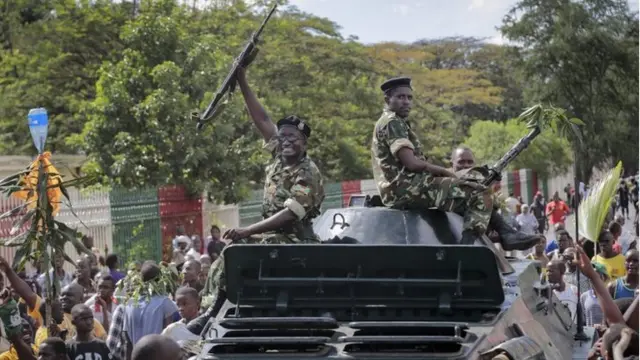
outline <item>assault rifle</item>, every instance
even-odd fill
[[[277,8],[277,3],[275,3],[257,30],[253,34],[238,57],[234,61],[229,73],[217,91],[213,99],[203,113],[199,114],[196,113],[192,116],[197,119],[197,131],[202,130],[205,122],[218,115],[222,110],[224,104],[222,100],[226,95],[230,96],[234,92],[236,85],[236,72],[240,66],[247,68],[255,58],[258,52],[257,43],[262,32],[265,26]]]

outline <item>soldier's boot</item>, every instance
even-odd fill
[[[501,241],[500,241],[503,251],[511,251],[518,250],[523,251],[534,247],[540,240],[541,235],[529,235],[522,232],[518,231],[507,223],[502,216],[495,211],[493,211],[490,218],[489,227],[496,231],[500,237]]]
[[[476,232],[472,230],[464,230],[462,233],[461,244],[464,245],[473,245],[479,236],[480,235]]]
[[[192,320],[187,324],[187,329],[194,334],[200,336],[210,319],[216,317],[222,306],[227,299],[225,290],[219,290],[214,303],[203,314]]]

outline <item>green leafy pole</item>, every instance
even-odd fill
[[[0,191],[7,196],[11,196],[25,201],[25,203],[1,215],[0,219],[21,215],[15,222],[10,232],[11,239],[0,241],[0,245],[16,248],[12,266],[18,270],[22,270],[27,262],[40,263],[42,273],[47,274],[45,278],[46,306],[46,323],[51,324],[51,303],[59,294],[57,274],[53,270],[53,280],[48,274],[49,268],[55,269],[54,260],[56,255],[63,256],[65,260],[75,265],[70,257],[65,254],[65,246],[69,241],[79,253],[92,254],[81,242],[82,234],[78,231],[55,219],[63,199],[66,198],[68,207],[73,211],[67,189],[74,186],[82,186],[92,183],[92,179],[85,177],[63,182],[61,175],[50,161],[51,154],[43,151],[48,129],[46,109],[33,109],[29,114],[29,123],[34,141],[39,153],[35,161],[25,170],[0,180]],[[20,233],[21,228],[30,223],[27,231]]]

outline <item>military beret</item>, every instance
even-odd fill
[[[386,81],[380,86],[381,90],[385,93],[396,88],[403,87],[409,87],[411,90],[411,79],[408,77],[396,77],[398,78],[393,78]]]
[[[301,119],[295,115],[292,115],[281,119],[277,123],[277,128],[279,129],[284,126],[293,126],[303,133],[309,139],[311,132],[311,128]]]

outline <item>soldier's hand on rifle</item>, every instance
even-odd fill
[[[236,78],[239,80],[246,80],[246,70],[244,67],[240,66],[238,66],[236,73]]]

